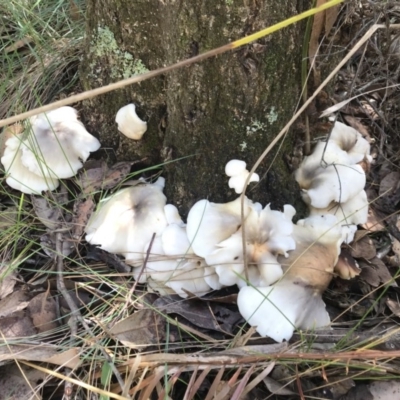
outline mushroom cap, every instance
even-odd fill
[[[358,194],[363,191],[366,181],[366,177],[364,171],[360,165],[331,165],[325,168],[320,168],[315,174],[315,178],[311,180],[311,184],[308,189],[303,189],[302,197],[305,202],[316,208],[327,208],[332,201],[339,203],[344,203],[348,201]]]
[[[70,107],[62,107],[44,114],[40,114],[30,119],[31,126],[27,137],[23,142],[21,147],[22,151],[22,162],[26,168],[37,175],[55,178],[68,178],[74,176],[82,166],[82,162],[86,161],[90,153],[100,148],[100,142],[86,130],[84,126],[77,118],[77,111]]]
[[[363,190],[346,202],[342,203],[331,202],[327,208],[320,209],[310,206],[310,215],[318,215],[331,214],[336,216],[339,222],[343,225],[353,224],[357,225],[366,223],[368,218],[368,201],[366,192]]]
[[[21,148],[22,144],[22,135],[10,137],[6,142],[5,146],[4,154],[1,160],[7,176],[6,181],[9,186],[24,193],[31,194],[39,194],[43,191],[56,189],[59,184],[59,180],[51,177],[46,177],[41,174],[36,174],[32,172],[27,168],[26,168],[22,162],[22,152]]]
[[[163,247],[163,242],[161,236],[157,236],[152,243],[148,259],[143,272],[147,277],[150,276],[153,281],[163,282],[164,283],[172,278],[176,270],[181,269],[186,261],[182,261],[175,257],[170,257],[165,254]],[[145,247],[144,251],[146,254],[149,250],[150,243]]]
[[[204,268],[204,278],[205,282],[209,285],[212,290],[218,290],[224,287],[224,286],[220,281],[219,276],[217,275],[214,267],[207,266],[205,267]]]
[[[251,326],[255,326],[258,333],[262,336],[268,336],[277,342],[288,341],[292,336],[295,328],[312,329],[329,325],[330,319],[320,295],[301,281],[287,281],[285,278],[274,285],[265,287],[257,287],[245,286],[240,289],[238,296],[237,303],[241,314]]]
[[[87,234],[86,239],[89,243],[99,245],[103,249],[109,252],[125,255],[126,261],[133,264],[137,261],[143,259],[145,246],[150,242],[153,234],[161,234],[167,225],[164,209],[166,198],[159,186],[152,184],[145,184],[124,189],[118,192],[102,203],[91,217],[85,230]]]
[[[249,174],[250,173],[246,170],[240,174],[231,177],[229,180],[228,184],[230,188],[234,189],[237,194],[241,194],[243,192],[247,178]],[[259,178],[258,174],[254,173],[253,173],[250,178],[249,183],[252,182],[258,182]]]
[[[185,226],[179,214],[177,207],[171,204],[167,204],[164,208],[165,213],[168,224],[176,224],[180,226]]]
[[[200,200],[190,209],[187,221],[187,235],[194,251],[197,255],[204,258],[217,249],[216,245],[229,237],[239,229],[241,224],[241,199],[239,198],[231,202],[223,204],[212,203],[207,200]],[[249,199],[245,198],[244,209],[244,217],[246,218],[253,205]]]
[[[246,235],[245,239],[247,260],[249,265],[255,265],[259,268],[260,274],[259,280],[267,285],[276,282],[282,275],[282,269],[276,258],[276,254],[282,254],[287,256],[287,252],[295,248],[295,241],[291,236],[293,229],[293,224],[291,220],[294,214],[294,209],[290,207],[286,207],[286,214],[273,210],[267,205],[262,211],[257,208],[251,209],[245,221],[245,229]],[[242,227],[227,239],[215,245],[216,249],[205,257],[206,264],[215,268],[221,283],[226,286],[238,284],[243,280],[242,276],[244,272]]]
[[[188,254],[194,254],[190,243],[186,233],[186,228],[175,224],[169,224],[164,230],[161,235],[162,246],[163,250],[166,255],[175,256],[179,255],[184,256]]]
[[[353,164],[359,163],[361,161],[370,154],[370,145],[367,140],[363,138],[360,132],[355,129],[340,122],[336,121],[333,127],[329,140],[335,142],[342,150],[346,151],[350,158],[350,163]]]
[[[303,220],[299,220],[294,227],[293,236],[296,242],[296,249],[290,252],[288,258],[279,257],[278,260],[281,264],[284,271],[284,279],[293,280],[291,281],[300,279],[310,287],[322,293],[329,284],[332,278],[333,269],[340,253],[340,246],[342,242],[342,230],[335,216],[329,214],[325,215],[312,216]]]
[[[137,116],[136,111],[136,106],[132,103],[119,109],[116,115],[115,121],[118,125],[118,130],[122,133],[129,138],[136,140],[140,140],[147,129],[147,122],[143,121]]]
[[[228,162],[225,166],[225,174],[230,177],[231,177],[242,174],[246,169],[246,162],[245,162],[241,160],[233,159]]]
[[[246,164],[244,161],[233,159],[228,162],[225,167],[225,172],[227,176],[231,177],[229,180],[229,187],[234,189],[237,194],[239,194],[243,192],[246,180],[250,172],[246,168]],[[259,177],[257,173],[253,173],[249,181],[249,182],[259,182]]]
[[[327,142],[318,142],[310,156],[305,157],[299,168],[295,172],[295,178],[302,189],[308,189],[313,179],[315,179],[321,171],[334,164],[337,165],[351,165],[349,154],[340,148],[338,144],[332,141]]]
[[[183,298],[189,297],[188,296],[187,292],[192,293],[200,297],[210,291],[211,287],[209,286],[204,278],[204,269],[205,265],[200,261],[187,261],[180,269],[175,271],[173,275],[165,284],[168,287],[172,288],[177,294]]]

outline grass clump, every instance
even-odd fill
[[[84,30],[84,20],[83,16],[84,0],[40,0],[35,2],[20,0],[11,0],[0,4],[0,51],[2,55],[0,73],[0,119],[16,114],[50,101],[74,87],[78,81],[77,66],[81,56]]]

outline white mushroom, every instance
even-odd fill
[[[6,142],[6,145],[3,157],[0,159],[3,165],[7,176],[6,181],[9,186],[24,193],[31,194],[39,194],[43,191],[56,189],[58,187],[59,183],[58,179],[43,176],[42,174],[38,175],[32,172],[27,168],[26,168],[22,162],[21,140],[22,135],[10,137]]]
[[[358,165],[331,165],[325,168],[320,168],[314,172],[314,176],[311,180],[309,187],[303,188],[302,195],[305,202],[316,208],[327,208],[332,201],[339,203],[345,203],[363,191],[366,181],[366,177],[363,168]]]
[[[241,199],[237,198],[236,200],[223,204],[212,203],[207,200],[199,200],[190,210],[187,221],[187,235],[194,251],[197,255],[204,258],[213,251],[216,250],[216,245],[229,237],[239,229],[241,224]],[[250,210],[256,206],[249,200],[245,197],[244,212],[244,217],[246,218]]]
[[[90,153],[100,148],[100,142],[87,131],[84,126],[77,118],[77,111],[71,107],[61,107],[61,108],[30,118],[30,129],[26,138],[22,141],[21,145],[22,155],[21,159],[24,166],[37,175],[55,178],[68,178],[74,176],[82,166],[82,162],[86,161]]]
[[[228,162],[225,167],[225,172],[227,176],[231,177],[229,180],[229,187],[234,189],[237,194],[239,194],[243,192],[246,180],[250,172],[246,168],[246,163],[243,161],[234,159]],[[259,177],[257,173],[253,173],[249,181],[249,182],[259,182]]]
[[[145,247],[150,241],[154,233],[160,235],[167,225],[164,209],[166,199],[160,186],[155,184],[146,184],[123,189],[112,196],[101,204],[97,211],[93,214],[86,228],[86,239],[89,243],[98,245],[103,249],[112,253],[120,254],[125,256],[127,262],[133,265],[137,262],[143,261]]]
[[[329,325],[330,320],[321,296],[331,280],[334,268],[340,251],[341,233],[337,225],[337,218],[329,214],[328,216],[316,216],[301,221],[300,225],[294,227],[293,235],[296,241],[296,249],[289,253],[289,257],[285,259],[281,256],[278,260],[282,265],[284,272],[282,279],[272,286],[241,286],[238,297],[238,305],[240,313],[250,325],[255,326],[259,334],[263,336],[268,336],[279,342],[290,339],[296,328],[311,329]]]
[[[136,140],[140,140],[147,129],[147,122],[143,121],[137,116],[136,111],[136,106],[131,103],[119,109],[116,115],[116,119],[115,120],[118,125],[118,130],[122,133],[129,138]]]
[[[320,208],[310,207],[310,215],[317,215],[332,214],[336,216],[342,225],[354,224],[357,225],[366,223],[368,216],[368,201],[366,192],[363,190],[346,202],[338,203],[334,202],[330,203],[328,207],[324,208]]]
[[[320,296],[314,294],[314,290],[299,282],[283,281],[267,287],[257,287],[245,286],[240,289],[237,302],[241,314],[251,326],[255,326],[258,333],[262,336],[267,336],[278,342],[292,338],[293,333],[296,328],[311,329],[329,325],[330,319],[323,302]]]
[[[260,273],[260,280],[266,285],[276,282],[283,274],[281,266],[276,257],[280,254],[287,256],[289,251],[295,249],[295,243],[291,235],[293,228],[293,224],[290,220],[294,214],[292,206],[285,206],[286,214],[276,211],[271,210],[268,204],[261,212],[253,207],[245,221],[246,254],[248,264],[257,266]],[[227,239],[217,244],[216,249],[205,257],[206,263],[210,266],[214,267],[222,284],[228,286],[235,284],[243,280],[244,264],[243,257],[242,234],[242,227],[238,231],[233,234]]]
[[[336,121],[330,134],[329,141],[335,142],[342,150],[346,151],[350,158],[350,163],[353,164],[359,163],[361,161],[366,157],[368,158],[370,153],[370,145],[367,140],[363,138],[361,134],[355,129],[344,124],[340,122]]]
[[[205,266],[203,262],[199,261],[187,261],[183,266],[175,271],[172,278],[171,278],[164,284],[168,287],[171,288],[180,296],[184,298],[188,297],[187,292],[192,293],[198,296],[202,296],[211,290],[211,288],[207,283],[204,277]]]

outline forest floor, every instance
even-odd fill
[[[3,178],[0,185],[0,399],[222,399],[320,399],[355,400],[400,399],[400,302],[399,298],[400,270],[400,29],[378,29],[338,73],[327,91],[321,93],[295,129],[310,130],[310,137],[315,138],[329,131],[327,120],[318,118],[327,108],[336,105],[335,114],[339,119],[358,130],[370,142],[372,159],[366,189],[370,205],[368,222],[358,229],[354,241],[343,249],[347,263],[358,266],[359,275],[349,281],[335,277],[323,297],[332,321],[331,328],[312,332],[296,332],[288,343],[278,344],[267,338],[262,338],[246,325],[236,306],[237,289],[229,287],[200,298],[183,299],[175,295],[161,296],[136,283],[121,259],[87,244],[83,238],[83,231],[73,227],[84,224],[88,213],[88,193],[113,188],[138,177],[130,172],[131,162],[109,167],[100,162],[85,164],[85,173],[72,180],[54,197],[33,198],[10,189]],[[50,0],[38,9],[21,0],[0,6],[1,33],[0,118],[4,118],[80,91],[78,79],[78,63],[83,50],[84,24],[83,1]],[[319,45],[307,90],[311,94],[321,81],[374,24],[400,24],[400,8],[397,1],[347,2],[335,19],[335,23],[326,36],[311,32]],[[71,250],[66,257],[62,250],[67,242]],[[5,144],[0,140],[1,152]]]

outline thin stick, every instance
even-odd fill
[[[334,6],[345,0],[331,0],[326,3],[318,7],[311,9],[250,35],[199,55],[153,71],[126,79],[98,88],[86,91],[35,109],[19,114],[15,116],[0,120],[0,127],[8,125],[44,112],[48,112],[57,108],[95,97],[125,87],[160,75],[182,67],[190,65],[204,60],[250,43],[281,29],[311,16],[317,13]]]

